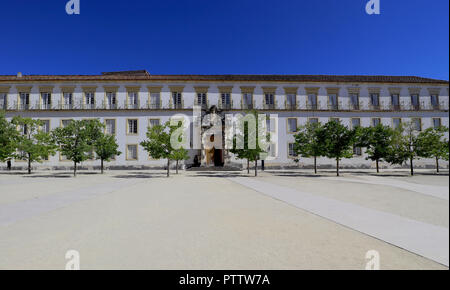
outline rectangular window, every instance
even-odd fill
[[[308,109],[316,110],[317,108],[317,95],[315,94],[309,94],[308,97]]]
[[[401,118],[393,118],[393,128],[396,129],[400,128],[401,124],[402,123]]]
[[[289,133],[293,133],[297,131],[297,118],[289,118],[287,119],[288,121],[288,131]]]
[[[371,103],[372,108],[377,109],[379,108],[379,94],[375,93],[370,95]]]
[[[286,101],[287,109],[294,110],[296,109],[296,95],[294,94],[287,94],[286,97]]]
[[[355,110],[359,110],[359,95],[357,94],[350,94],[350,100],[351,108]]]
[[[268,109],[274,109],[274,102],[275,102],[274,98],[274,94],[272,93],[266,93],[265,96],[265,108]]]
[[[159,109],[160,107],[161,102],[160,101],[160,93],[151,93],[150,95],[150,99],[149,106],[150,104],[150,109]]]
[[[221,96],[221,104],[223,109],[231,109],[231,97],[230,93],[222,93]]]
[[[434,94],[430,96],[431,98],[431,104],[434,110],[435,109],[439,109],[439,96],[435,94]]]
[[[328,96],[329,100],[329,109],[333,110],[337,110],[338,108],[338,96],[335,94],[331,94]]]
[[[6,110],[7,108],[7,94],[5,93],[0,93],[0,110]]]
[[[40,120],[42,123],[41,127],[40,125],[40,129],[42,132],[49,133],[50,131],[50,120]]]
[[[127,121],[128,125],[127,134],[138,134],[138,120],[136,119],[130,119],[128,120]]]
[[[116,97],[116,93],[112,92],[108,92],[106,93],[107,99],[107,104],[106,108],[109,109],[115,109],[117,108]]]
[[[66,92],[67,93],[63,93],[63,100],[62,109],[72,109],[73,107],[73,97],[72,93]]]
[[[352,129],[354,129],[361,126],[360,125],[361,123],[360,118],[353,118],[351,119],[352,125]]]
[[[391,98],[392,108],[394,110],[400,110],[400,99],[398,94],[393,94],[392,96],[391,94]]]
[[[291,157],[295,157],[298,155],[295,152],[294,147],[294,143],[289,143],[288,146],[288,156]]]
[[[415,94],[411,95],[411,100],[412,108],[415,110],[419,110],[420,106],[419,100],[419,96],[418,94]]]
[[[150,119],[149,122],[149,127],[153,127],[159,125],[160,125],[160,119]]]
[[[353,150],[354,155],[359,156],[363,155],[362,154],[362,150],[361,147],[357,147],[355,146],[354,145]]]
[[[94,109],[95,107],[95,93],[93,92],[86,92],[85,95],[85,108],[90,109]]]
[[[137,145],[127,145],[127,152],[126,159],[129,160],[136,160],[138,159],[137,154]]]
[[[314,124],[319,122],[318,118],[311,118],[307,121],[311,124]]]
[[[381,123],[381,119],[379,118],[372,118],[372,125],[373,127],[377,126]]]
[[[252,109],[253,107],[253,94],[251,93],[244,93],[243,96],[243,109]]]
[[[29,109],[30,100],[29,95],[29,93],[20,93],[20,105],[19,109],[21,110],[25,110]]]
[[[436,130],[438,128],[441,127],[441,118],[433,118],[433,125]]]
[[[422,129],[421,119],[419,118],[412,118],[412,121],[411,119],[413,126],[414,130],[419,131],[423,130]]]
[[[130,92],[128,93],[128,97],[127,108],[130,109],[137,109],[138,107],[139,102],[138,101],[138,92]]]
[[[173,105],[175,109],[179,109],[182,108],[182,94],[178,92],[173,92],[172,95],[172,99]]]
[[[197,105],[203,107],[201,108],[206,108],[207,104],[207,94],[205,93],[198,93],[197,96]]]
[[[41,109],[46,110],[52,109],[51,108],[51,93],[47,93],[43,92],[42,94],[41,92]]]
[[[115,135],[116,133],[116,120],[114,119],[105,119],[105,125],[106,133],[110,135]]]

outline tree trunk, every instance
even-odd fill
[[[337,176],[340,176],[339,169],[339,158],[336,158],[336,172]]]
[[[314,173],[317,174],[317,158],[318,157],[314,156]]]
[[[102,157],[101,162],[101,174],[105,173],[104,172],[104,161]]]
[[[439,173],[440,172],[439,169],[439,159],[436,155],[435,159],[436,157],[436,172]]]
[[[168,157],[167,162],[167,177],[171,176],[170,175],[170,160]]]
[[[413,158],[410,158],[410,173],[412,177],[414,175],[413,162]]]
[[[249,175],[250,170],[249,172],[249,159],[247,159],[247,172]]]
[[[76,173],[77,169],[77,164],[78,163],[74,162],[74,169],[73,174],[75,178],[77,175],[77,171]]]
[[[29,153],[28,156],[28,174],[31,174],[31,158]]]
[[[178,165],[179,161],[177,159],[176,161],[176,174],[178,174]]]
[[[257,175],[257,169],[258,163],[257,159],[255,159],[255,178]]]
[[[376,159],[376,170],[378,174],[379,172],[379,161],[380,160]]]

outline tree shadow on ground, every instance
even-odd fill
[[[127,174],[115,175],[114,175],[111,177],[124,179],[143,178],[167,178],[167,177],[166,173],[144,172],[128,172]],[[175,175],[177,174],[172,174]]]

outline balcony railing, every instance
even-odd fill
[[[250,110],[254,108],[253,104],[251,103],[241,103],[241,108],[244,110]]]
[[[147,108],[150,109],[162,109],[162,106],[160,100],[155,101],[155,100],[152,101],[147,103]]]
[[[285,103],[285,109],[291,111],[297,110],[297,104],[295,103]]]
[[[232,108],[232,104],[230,103],[225,103],[219,102],[218,104],[218,108],[222,110],[231,110]]]
[[[124,102],[124,108],[127,109],[138,109],[140,108],[139,103],[139,102],[136,103]]]
[[[309,110],[318,110],[319,106],[317,103],[307,103],[306,105],[306,109]]]
[[[273,104],[268,103],[270,104],[264,103],[263,106],[264,109],[267,110],[274,110],[275,108],[275,104],[271,103]]]
[[[328,110],[334,111],[338,111],[342,106],[339,104],[328,104],[327,106]]]
[[[16,106],[17,110],[22,111],[26,110],[30,110],[31,109],[31,105],[29,104],[17,104]]]
[[[85,110],[92,110],[96,109],[96,104],[94,103],[84,103],[81,105],[81,109],[82,108]]]
[[[52,104],[45,103],[41,103],[40,105],[39,103],[37,107],[41,109],[39,110],[51,110],[52,108]]]
[[[360,106],[359,103],[349,103],[349,109],[352,110],[360,110]]]
[[[380,110],[380,104],[374,104],[370,103],[369,106],[369,110],[376,110],[376,111]]]

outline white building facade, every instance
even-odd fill
[[[312,160],[300,158],[299,162],[294,161],[297,157],[291,153],[296,128],[309,122],[326,122],[333,118],[339,119],[341,123],[351,128],[355,126],[371,126],[380,123],[394,127],[403,122],[414,122],[419,130],[434,126],[449,126],[448,117],[449,85],[448,81],[416,77],[384,76],[233,75],[152,75],[145,71],[104,73],[100,75],[26,76],[0,76],[0,107],[9,119],[17,115],[39,119],[45,122],[44,130],[51,130],[73,120],[97,118],[105,124],[107,132],[116,136],[121,154],[106,165],[112,169],[144,168],[163,168],[167,161],[152,159],[138,143],[146,139],[147,126],[164,123],[177,114],[192,116],[193,106],[200,106],[204,113],[214,111],[222,117],[226,114],[243,114],[249,109],[255,109],[262,113],[272,116],[270,127],[271,135],[277,136],[277,145],[271,145],[270,160],[265,160],[265,166],[275,168],[312,167]],[[185,162],[187,166],[197,163],[206,166],[241,165],[245,161],[237,160],[226,150],[209,151],[196,149],[190,151],[191,158]],[[343,168],[369,168],[374,166],[370,160],[366,160],[365,153],[355,149],[355,157],[341,161]],[[73,165],[58,153],[42,163],[32,165],[40,169],[66,169]],[[319,167],[334,167],[334,161],[322,157],[318,162]],[[101,162],[94,159],[82,162],[81,167],[96,168]],[[434,167],[434,160],[420,160],[415,163],[419,167]],[[12,160],[13,167],[25,167],[26,163],[20,160]],[[448,167],[448,163],[441,162],[441,166]]]

